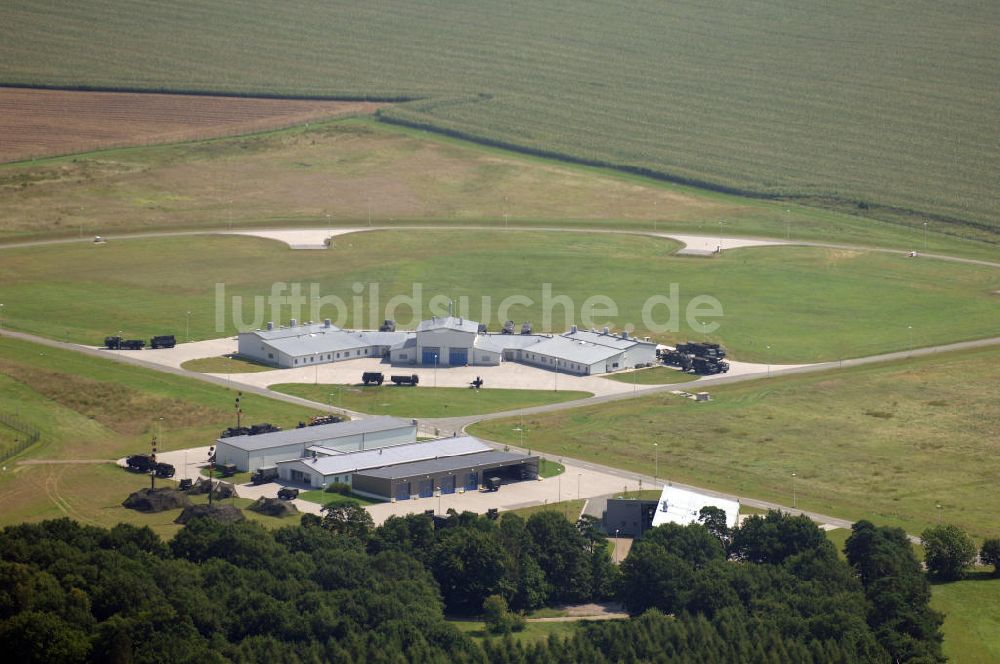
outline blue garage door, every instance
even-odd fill
[[[433,480],[428,479],[426,480],[421,480],[418,485],[419,496],[424,498],[433,496]]]
[[[410,483],[401,483],[396,486],[396,496],[395,496],[397,500],[406,500],[410,499],[411,492]]]
[[[464,349],[449,349],[449,364],[452,366],[463,366],[468,364],[468,350],[463,348]]]
[[[449,476],[441,478],[440,483],[441,494],[453,494],[455,491],[456,481],[456,477],[453,475],[449,475]]]
[[[478,473],[468,473],[466,478],[465,487],[466,490],[478,490]]]
[[[440,348],[435,348],[425,347],[422,351],[422,364],[434,366],[436,362],[440,363],[441,359],[440,354]]]

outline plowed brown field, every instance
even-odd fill
[[[0,88],[0,163],[107,148],[209,138],[285,127],[313,120],[357,113],[371,113],[381,105],[376,103],[204,96]]]

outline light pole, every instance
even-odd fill
[[[653,444],[654,448],[654,487],[658,480],[658,443],[654,442]]]
[[[190,336],[190,321],[191,311],[186,311],[186,341],[189,342],[191,341]]]
[[[790,209],[785,209],[786,215],[785,220],[786,230],[786,239],[790,239]]]
[[[372,209],[371,196],[366,197],[368,212],[368,225],[372,227]]]
[[[3,309],[4,305],[0,302],[0,329],[2,329],[3,323]]]
[[[771,374],[771,356],[770,352],[771,348],[770,345],[766,345],[767,355],[767,377],[769,378]]]
[[[615,529],[615,561],[616,565],[619,561],[618,554],[619,546],[618,548],[619,543],[618,541],[619,537],[620,529]]]
[[[719,220],[719,253],[721,254],[723,242],[723,228],[724,220]]]
[[[434,386],[436,389],[437,385],[437,375],[438,359],[438,355],[434,353]]]
[[[925,222],[923,222],[924,234],[924,240],[923,245],[924,243],[923,249],[926,254],[927,248],[927,236],[928,224],[925,220]]]
[[[582,473],[578,473],[578,496],[577,498],[579,502],[581,495],[581,483]]]
[[[944,507],[939,503],[937,503],[936,506],[937,520],[937,524],[940,525],[941,519],[941,511]]]
[[[912,325],[908,325],[909,337],[909,354],[912,355],[913,347],[913,330]]]
[[[118,356],[121,357],[122,343],[122,332],[120,329],[117,334],[117,344]]]
[[[792,479],[793,493],[793,509],[797,508],[796,482],[797,475],[793,472],[791,475]]]

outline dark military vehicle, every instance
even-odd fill
[[[470,387],[476,389],[480,389],[484,384],[484,380],[479,376],[474,380],[470,383]]]
[[[136,455],[132,455],[126,458],[126,466],[130,471],[144,473],[149,472],[154,462],[151,456],[147,455],[138,454]]]
[[[501,333],[506,335],[510,335],[514,334],[515,325],[513,320],[509,320],[504,323],[502,328]]]
[[[523,322],[521,329],[521,335],[530,335],[532,332],[532,324],[529,322]]]
[[[701,375],[711,375],[729,372],[730,365],[722,359],[727,355],[725,349],[718,344],[703,342],[688,342],[678,344],[675,350],[665,350],[659,353],[659,358],[664,364],[677,367],[684,372],[691,372]]]
[[[494,492],[499,491],[502,481],[500,477],[489,477],[485,479],[485,491],[490,492]]]
[[[257,435],[265,433],[273,433],[281,430],[280,427],[267,423],[262,423],[249,426],[233,427],[228,428],[221,433],[220,438],[224,438],[247,435]]]
[[[279,490],[277,495],[279,499],[286,500],[292,500],[297,498],[299,494],[299,489],[290,487],[284,487]]]
[[[251,481],[254,485],[258,485],[274,481],[278,478],[278,468],[275,466],[262,466],[257,469],[252,476]]]
[[[175,474],[175,468],[173,465],[165,463],[156,463],[154,467],[154,474],[160,478],[172,478]]]
[[[150,346],[152,349],[167,348],[174,348],[176,344],[176,340],[174,335],[161,335],[152,337],[150,341]]]
[[[145,346],[145,341],[140,339],[126,339],[116,336],[109,336],[104,339],[106,348],[116,350],[142,350]]]
[[[230,463],[220,464],[215,467],[220,471],[220,476],[224,478],[234,476],[238,471],[236,464]]]
[[[396,332],[396,324],[395,320],[391,319],[385,319],[379,327],[379,332]]]
[[[398,386],[417,386],[419,382],[419,376],[415,374],[411,375],[392,375],[390,378],[391,382]]]
[[[383,372],[363,372],[362,379],[363,383],[367,386],[371,384],[379,385],[379,386],[383,383],[385,378]]]

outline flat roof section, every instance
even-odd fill
[[[357,472],[375,468],[443,458],[463,457],[492,449],[488,445],[473,436],[462,436],[415,443],[411,443],[378,449],[314,458],[301,458],[277,463],[301,463],[312,471],[325,476]]]
[[[358,420],[292,429],[271,433],[260,434],[252,436],[248,435],[216,439],[220,443],[224,443],[245,451],[254,451],[295,444],[320,445],[322,442],[359,434],[370,433],[415,426],[410,420],[388,416],[377,416]]]
[[[531,456],[499,451],[488,451],[480,453],[401,464],[389,467],[379,468],[358,473],[363,476],[381,479],[399,479],[461,470],[478,466],[517,463],[538,460],[538,456]]]
[[[668,485],[663,488],[652,523],[654,527],[668,523],[674,523],[680,525],[689,525],[698,522],[699,512],[703,507],[712,506],[722,509],[726,515],[727,527],[732,528],[736,526],[739,516],[739,502]]]

